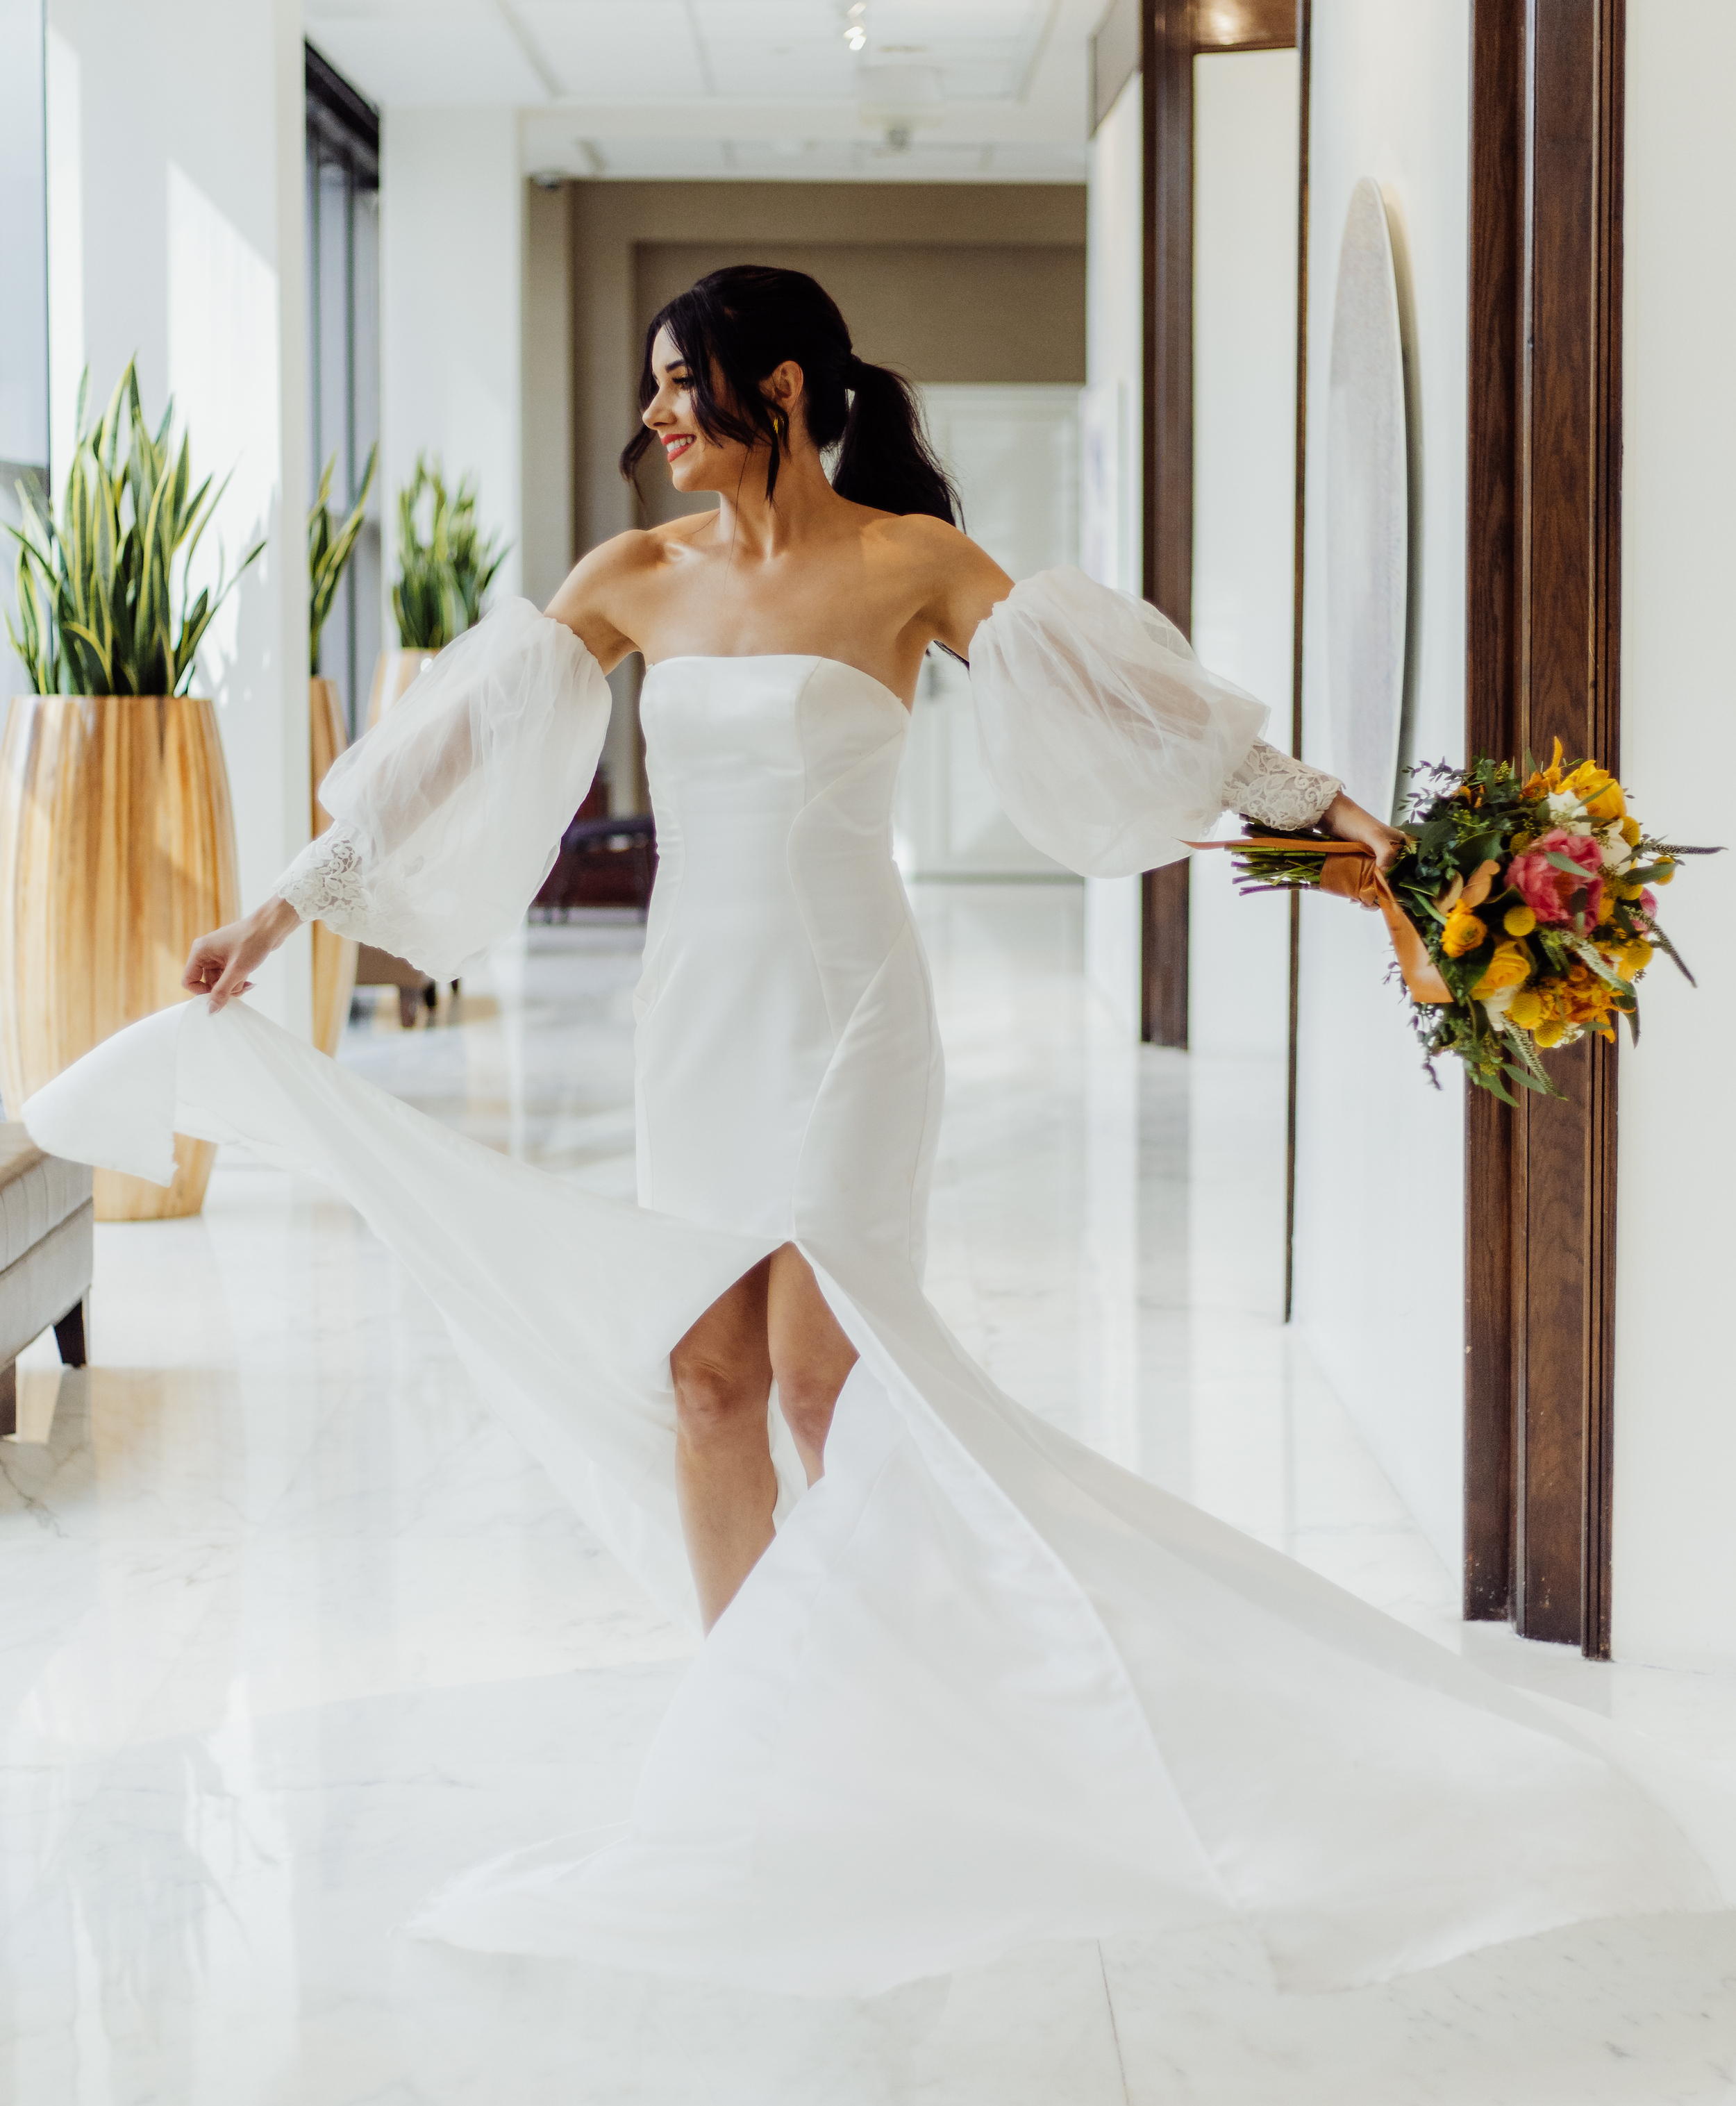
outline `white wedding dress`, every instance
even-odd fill
[[[1567,1709],[1515,1694],[1312,1574],[1084,1449],[1005,1396],[961,1350],[922,1293],[923,1221],[944,1078],[926,965],[890,853],[889,813],[908,714],[874,679],[828,657],[665,661],[648,673],[642,700],[661,854],[638,1004],[639,1208],[612,1203],[460,1140],[234,1003],[215,1018],[194,1001],[121,1033],[32,1100],[25,1118],[45,1148],[165,1179],[173,1131],[233,1141],[327,1178],[348,1195],[433,1297],[478,1382],[600,1535],[673,1615],[695,1620],[674,1494],[671,1346],[725,1286],[785,1241],[801,1248],[860,1356],[840,1396],[822,1482],[808,1492],[774,1413],[782,1489],[776,1540],[699,1651],[653,1741],[625,1832],[547,1839],[460,1876],[412,1926],[450,1942],[810,1992],[872,1992],[1039,1939],[1251,1919],[1291,1984],[1346,1985],[1589,1916],[1720,1905],[1693,1786],[1635,1775]],[[602,674],[569,631],[516,603],[451,649],[327,780],[336,825],[291,868],[285,898],[443,976],[522,916],[594,768],[609,710]],[[1012,816],[1048,852],[1092,872],[1151,867],[1235,804],[1268,824],[1307,823],[1337,786],[1256,742],[1263,711],[1206,674],[1161,616],[1065,572],[1023,584],[978,631],[971,658],[986,754]]]

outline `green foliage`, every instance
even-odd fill
[[[1438,764],[1418,768],[1403,829],[1407,842],[1387,876],[1393,899],[1415,930],[1451,1000],[1414,1000],[1408,1013],[1432,1081],[1438,1058],[1450,1054],[1464,1061],[1469,1081],[1513,1105],[1516,1089],[1560,1096],[1541,1061],[1540,1050],[1573,1043],[1592,1030],[1613,1037],[1617,1017],[1625,1018],[1637,1042],[1640,1010],[1634,984],[1654,950],[1688,970],[1659,925],[1646,885],[1667,883],[1680,856],[1720,852],[1668,844],[1644,833],[1627,816],[1619,786],[1591,764],[1563,765],[1559,744],[1548,771],[1478,757],[1464,769]],[[1313,889],[1323,881],[1322,832],[1315,830],[1248,843],[1232,854],[1240,891]],[[1513,878],[1514,856],[1535,849],[1535,860],[1566,876],[1560,918],[1539,920]],[[1582,866],[1545,840],[1563,823],[1599,841],[1604,874],[1595,909]],[[1613,790],[1616,803],[1593,822],[1585,801]],[[1494,865],[1475,894],[1467,891],[1486,865]]]
[[[341,526],[335,526],[329,505],[331,482],[335,470],[336,454],[327,462],[307,521],[310,598],[309,647],[311,674],[319,673],[321,637],[344,572],[351,561],[364,521],[365,509],[376,466],[378,444],[370,449],[354,507]]]
[[[79,433],[57,521],[20,484],[25,526],[8,529],[19,545],[16,578],[17,629],[7,616],[7,634],[38,693],[164,695],[185,692],[192,683],[197,647],[227,593],[266,546],[262,540],[248,552],[226,583],[221,562],[217,583],[190,598],[191,561],[228,481],[213,489],[209,477],[192,490],[189,440],[184,433],[177,454],[170,450],[171,401],[155,435],[144,419],[134,364],[129,361],[96,428],[84,427],[87,372],[81,383],[75,419]],[[179,568],[178,607],[173,580]]]
[[[477,523],[475,486],[467,477],[449,494],[437,455],[431,464],[419,454],[411,482],[399,495],[400,580],[393,589],[393,603],[403,647],[437,650],[475,624],[483,612],[483,599],[509,548],[482,535]],[[428,526],[424,533],[424,498]]]

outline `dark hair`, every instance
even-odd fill
[[[804,272],[742,264],[711,273],[660,310],[648,327],[639,391],[642,410],[657,394],[651,352],[659,331],[666,329],[689,370],[696,421],[707,437],[769,446],[766,496],[772,498],[787,443],[760,385],[782,361],[792,361],[803,372],[805,423],[816,447],[838,450],[831,481],[838,495],[864,505],[897,514],[924,513],[958,524],[961,509],[956,490],[927,441],[915,396],[899,374],[856,357],[840,309],[815,280]],[[621,455],[621,473],[630,482],[653,437],[643,425]]]

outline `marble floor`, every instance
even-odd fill
[[[617,1810],[688,1651],[478,1406],[433,1311],[342,1203],[280,1172],[225,1158],[200,1219],[100,1230],[92,1367],[63,1374],[46,1340],[22,1364],[20,1438],[0,1445],[0,2095],[7,2106],[1627,2106],[1736,2099],[1736,1918],[1588,1925],[1348,1996],[1282,1998],[1240,1936],[1029,1950],[995,1967],[857,2005],[700,1994],[561,1965],[469,1956],[406,1940],[394,1928],[441,1878],[496,1848],[572,1826],[572,1805]],[[1711,1677],[1607,1667],[1456,1623],[1452,1585],[1279,1315],[1281,1078],[1258,1063],[1204,1062],[1121,1044],[1083,985],[1076,888],[926,887],[918,898],[949,1051],[949,1107],[934,1205],[931,1289],[948,1320],[1007,1389],[1115,1455],[1494,1668],[1702,1751],[1736,1744],[1736,1687]],[[629,921],[526,931],[425,1028],[406,1034],[386,1013],[352,1024],[341,1055],[357,1070],[481,1140],[608,1192],[631,1191],[630,993],[640,933]]]

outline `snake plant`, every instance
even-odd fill
[[[378,446],[371,447],[353,508],[341,526],[335,526],[328,504],[336,463],[335,452],[325,465],[307,521],[310,594],[310,673],[318,674],[321,633],[364,522],[365,507],[375,470]]]
[[[191,596],[190,574],[195,550],[228,482],[213,487],[209,477],[192,489],[189,441],[184,433],[177,454],[170,448],[171,401],[154,436],[144,419],[134,363],[128,362],[96,427],[85,427],[87,372],[81,383],[75,419],[78,434],[57,521],[20,485],[25,526],[7,528],[20,545],[16,581],[19,626],[6,622],[13,647],[38,693],[166,695],[186,692],[192,683],[197,647],[227,594],[267,545],[262,540],[245,553],[233,576],[225,579],[220,559],[218,580]]]
[[[437,455],[431,465],[419,454],[412,481],[400,492],[398,507],[401,576],[391,595],[403,648],[438,650],[479,620],[487,589],[501,566],[510,544],[497,545],[497,536],[483,537],[475,518],[475,486],[467,477],[449,494]],[[428,500],[428,529],[425,540],[420,526],[424,496]]]

